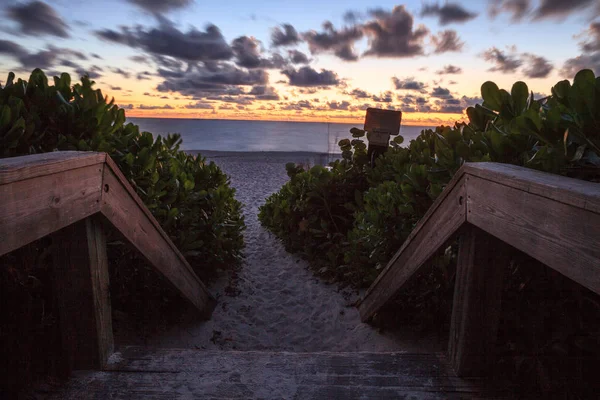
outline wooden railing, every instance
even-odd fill
[[[503,275],[513,247],[520,250],[596,293],[600,295],[600,184],[572,179],[505,164],[487,163],[464,164],[366,293],[359,306],[361,320],[367,321],[395,296],[407,281],[440,249],[458,236],[460,240],[449,344],[449,354],[456,372],[463,376],[483,375],[494,359],[494,350],[499,320]]]
[[[105,234],[104,227],[106,220],[115,228],[188,300],[200,311],[202,316],[209,317],[215,305],[215,300],[132,188],[111,158],[104,153],[82,152],[55,152],[0,160],[0,256],[12,251],[47,235],[53,235],[54,251],[54,283],[57,296],[62,341],[68,369],[102,368],[113,350],[113,340]]]

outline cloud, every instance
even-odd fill
[[[197,102],[188,104],[184,106],[184,108],[189,109],[212,109],[214,108],[214,104],[212,103],[200,101]]]
[[[248,94],[253,95],[255,100],[279,100],[280,98],[276,91],[273,87],[262,85],[257,85],[259,86],[254,86]]]
[[[297,110],[299,111],[305,109],[312,109],[314,108],[310,101],[308,100],[300,100],[300,101],[288,103],[283,105],[279,108],[282,110],[292,111],[293,110]]]
[[[452,23],[463,23],[475,18],[478,14],[473,12],[469,12],[460,5],[455,3],[447,3],[442,6],[436,3],[437,4],[425,4],[422,9],[421,16],[437,16],[441,25],[446,25]]]
[[[140,104],[137,108],[141,110],[171,110],[175,108],[168,104],[164,105],[148,105]]]
[[[351,92],[347,93],[349,95],[357,99],[359,99],[370,98],[371,96],[372,95],[363,90],[359,89],[353,89]]]
[[[55,67],[57,64],[75,68],[80,65],[67,58],[75,58],[78,60],[88,60],[87,56],[81,52],[66,48],[59,48],[52,46],[34,53],[30,53],[20,45],[11,41],[4,40],[0,40],[0,54],[5,54],[19,61],[23,69],[31,69],[35,68],[48,69]]]
[[[374,20],[369,21],[364,24],[363,29],[365,33],[369,38],[369,47],[364,54],[369,56],[384,57],[409,57],[424,54],[423,41],[429,30],[424,26],[420,26],[413,30],[413,16],[406,10],[404,6],[395,6],[391,13],[380,9],[371,11]]]
[[[563,19],[572,13],[588,7],[595,3],[595,0],[541,0],[538,8],[535,12],[535,18],[537,19],[550,18]]]
[[[583,37],[585,38],[579,45],[582,54],[576,57],[572,58],[566,60],[560,73],[569,77],[574,77],[576,73],[582,69],[592,69],[598,77],[600,74],[600,22],[598,21],[590,24],[589,28],[584,33]]]
[[[297,50],[289,50],[288,52],[290,59],[293,64],[308,64],[311,62],[310,61],[306,55],[302,52]]]
[[[97,59],[102,59],[100,60],[104,59],[99,55],[95,53],[90,53],[90,56]]]
[[[131,3],[139,7],[144,10],[154,14],[158,14],[186,7],[193,3],[193,0],[127,0]]]
[[[259,48],[259,42],[255,38],[251,38],[247,36],[243,36],[235,39],[232,43],[232,48],[236,58],[237,65],[248,68],[258,68],[261,64],[261,60]]]
[[[332,101],[327,103],[329,109],[334,110],[348,110],[350,106],[350,103],[347,101],[343,101],[339,102],[335,101]]]
[[[415,81],[412,77],[401,80],[396,77],[392,77],[392,81],[394,85],[397,90],[410,90],[423,91],[427,85],[423,82]]]
[[[244,94],[244,90],[239,86],[247,86],[264,85],[268,83],[269,77],[266,71],[259,69],[241,69],[229,63],[219,63],[210,67],[204,66],[195,66],[191,68],[183,70],[174,70],[158,69],[158,75],[163,78],[162,82],[158,84],[157,90],[161,92],[178,92],[186,96],[192,96],[197,99],[204,98],[211,96],[237,96]]]
[[[153,77],[153,74],[151,72],[147,71],[142,71],[136,75],[136,79],[139,80],[149,80],[152,75]]]
[[[449,89],[440,87],[439,86],[434,88],[430,95],[433,97],[444,99],[449,99],[452,97],[450,93]]]
[[[117,86],[109,86],[111,90],[117,91],[121,91],[122,89],[121,87]]]
[[[129,79],[131,75],[130,73],[120,68],[109,68],[112,73],[118,74],[122,76],[127,79]]]
[[[330,70],[323,69],[319,72],[310,67],[306,66],[297,70],[293,68],[288,68],[281,73],[289,78],[289,84],[293,86],[307,87],[316,86],[336,86],[340,84],[340,81],[336,73]]]
[[[85,68],[87,67],[82,67],[77,69],[76,72],[79,76],[86,76],[86,75],[91,79],[97,79],[103,76],[102,75],[103,70],[102,68],[98,66],[92,65],[92,66]]]
[[[7,8],[6,13],[9,18],[19,24],[19,29],[21,33],[34,36],[45,35],[50,35],[65,38],[69,38],[68,26],[54,9],[45,3],[40,1],[33,1],[28,3],[14,5]]]
[[[272,29],[271,36],[271,42],[274,47],[295,45],[301,41],[300,37],[298,33],[294,27],[290,24],[284,24],[280,27],[276,27]]]
[[[464,42],[460,41],[460,38],[455,30],[446,30],[438,33],[437,36],[432,36],[431,39],[432,43],[435,47],[434,52],[438,54],[448,52],[460,52],[464,46]]]
[[[521,20],[529,13],[531,5],[531,0],[489,0],[489,8],[488,10],[491,17],[494,18],[501,13],[506,13],[510,14],[513,22],[516,22]]]
[[[23,47],[16,43],[11,41],[5,40],[0,40],[0,54],[6,54],[17,58],[22,56],[28,54],[28,53]]]
[[[183,32],[178,29],[168,20],[161,18],[158,27],[147,30],[140,26],[133,29],[122,27],[120,31],[106,29],[95,32],[98,37],[104,40],[128,46],[134,48],[139,48],[153,55],[168,56],[179,60],[192,61],[230,60],[233,55],[233,51],[217,26],[210,24],[202,32],[193,27],[187,32]]]
[[[483,103],[483,99],[480,97],[473,97],[463,96],[461,99],[463,104],[465,105],[465,109],[467,107],[475,106],[477,104],[481,104]]]
[[[246,68],[262,68],[266,69],[277,68],[283,68],[289,64],[279,53],[272,54],[270,58],[263,58],[261,54],[260,43],[255,37],[242,36],[235,39],[232,43],[232,49],[234,53],[237,65]]]
[[[358,55],[355,51],[353,46],[356,41],[363,37],[363,32],[359,26],[353,26],[340,30],[336,30],[331,22],[327,21],[323,24],[323,32],[318,32],[314,31],[305,32],[302,36],[306,41],[312,54],[331,52],[342,60],[349,61],[354,61],[358,60]]]
[[[488,10],[491,17],[493,18],[502,13],[508,13],[514,23],[522,20],[526,17],[530,17],[534,20],[547,19],[553,19],[562,20],[570,15],[578,12],[589,11],[588,15],[591,13],[592,18],[600,14],[600,8],[596,0],[540,0],[535,6],[531,0],[489,0],[490,5]],[[595,9],[591,8],[595,5]]]
[[[554,67],[546,58],[527,53],[522,56],[526,60],[524,65],[523,72],[527,78],[544,78],[548,76]]]
[[[436,74],[442,75],[451,74],[460,74],[464,71],[460,67],[452,65],[447,65],[443,67],[443,69],[436,71]]]
[[[393,102],[393,94],[391,91],[387,91],[379,95],[375,95],[371,96],[371,99],[376,102],[389,103]]]
[[[502,51],[495,47],[492,47],[483,53],[482,56],[484,60],[496,65],[489,70],[492,71],[496,71],[505,73],[509,73],[514,72],[522,65],[522,61],[514,55],[507,54],[506,52]]]

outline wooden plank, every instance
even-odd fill
[[[47,175],[41,175],[31,178],[0,185],[0,256],[98,212],[100,208],[101,189],[103,164],[95,164],[66,171],[61,163],[62,171]]]
[[[9,183],[57,173],[72,169],[75,169],[104,163],[106,157],[106,153],[70,151],[64,151],[60,152],[53,152],[0,159],[0,185]]]
[[[204,317],[209,318],[216,303],[215,300],[184,258],[148,211],[139,198],[133,191],[126,182],[116,176],[112,168],[105,168],[103,175],[101,212],[141,253],[158,271],[162,274],[202,313]]]
[[[376,399],[387,398],[484,398],[488,395],[500,396],[509,392],[505,386],[499,389],[482,380],[467,380],[456,377],[444,354],[376,353],[315,353],[208,351],[181,349],[165,349],[130,348],[116,354],[108,372],[78,372],[66,389],[58,394],[56,398],[73,399],[83,395],[87,398],[135,399],[140,398],[286,398],[318,399],[341,398],[357,399],[368,398]]]
[[[53,234],[54,260],[53,277],[56,300],[58,305],[62,347],[64,354],[64,367],[63,374],[67,375],[74,369],[104,368],[114,348],[113,339],[106,243],[105,236],[98,215],[72,224]]]
[[[473,176],[468,176],[467,220],[472,224],[538,260],[596,293],[600,293],[600,214],[519,189]]]
[[[108,168],[110,168],[113,174],[130,196],[136,203],[145,216],[151,223],[169,245],[174,253],[187,265],[187,261],[185,258],[174,244],[150,211],[145,205],[127,179],[120,170],[112,158],[107,155],[106,158],[106,164]]]
[[[600,214],[600,184],[565,177],[557,175],[507,164],[493,163],[468,163],[463,166],[464,172],[474,176],[498,183],[567,204],[588,210]]]
[[[455,371],[460,376],[485,376],[495,359],[495,348],[501,309],[501,299],[503,279],[510,260],[510,246],[472,225],[467,225],[463,230],[460,240],[449,341],[449,356]]]
[[[466,222],[466,194],[463,176],[458,174],[417,225],[409,237],[368,290],[358,306],[362,321],[367,321],[388,301],[393,298],[400,289],[408,280],[441,246],[448,242],[455,233]]]

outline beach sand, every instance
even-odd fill
[[[202,152],[208,159],[216,162],[231,178],[232,185],[237,189],[237,197],[243,204],[247,229],[245,233],[245,261],[238,272],[224,276],[211,286],[210,290],[217,298],[218,304],[209,322],[190,318],[149,339],[146,344],[162,347],[235,350],[265,350],[303,352],[316,351],[397,351],[424,352],[445,350],[446,343],[438,338],[424,337],[408,328],[404,332],[381,333],[369,325],[361,323],[357,309],[353,305],[360,294],[341,290],[335,285],[323,283],[310,272],[306,262],[294,255],[287,253],[280,242],[259,223],[257,215],[259,207],[269,195],[277,191],[288,179],[285,169],[286,162],[298,162],[311,165],[327,162],[328,156],[308,153],[236,153]]]

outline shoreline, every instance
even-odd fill
[[[330,162],[342,158],[341,153],[312,152],[304,151],[225,151],[203,150],[183,150],[187,153],[193,155],[200,155],[210,161],[215,161],[224,159],[249,162],[264,162],[271,163],[292,162],[313,165],[326,165]]]

